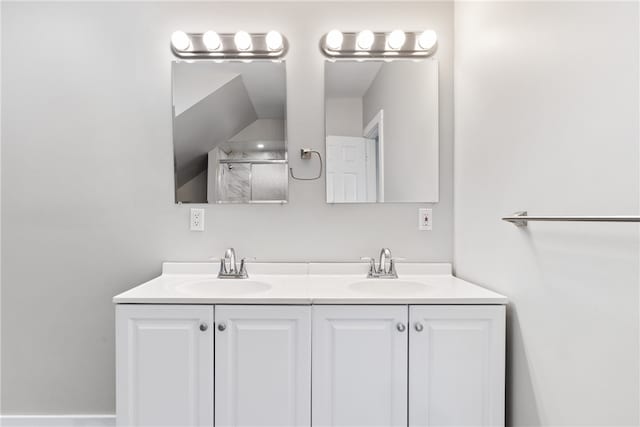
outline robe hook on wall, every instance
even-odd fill
[[[290,176],[296,180],[311,181],[319,179],[322,175],[323,169],[323,161],[320,152],[310,149],[304,148],[300,150],[300,158],[304,160],[310,160],[313,153],[318,156],[320,169],[318,175],[314,177],[310,178],[304,178],[295,176],[291,167],[289,168]]]

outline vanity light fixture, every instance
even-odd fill
[[[234,42],[237,49],[241,51],[245,51],[249,50],[252,46],[252,42],[251,37],[247,32],[243,31],[237,31],[234,37]]]
[[[191,42],[189,36],[185,32],[181,31],[175,31],[171,37],[171,42],[174,48],[178,50],[185,51],[191,47]]]
[[[267,59],[280,62],[288,49],[287,39],[280,33],[276,31],[270,31],[266,33],[249,33],[245,31],[239,31],[235,33],[220,33],[210,30],[203,33],[186,33],[182,31],[175,31],[171,37],[171,48],[174,55],[184,60],[205,59],[217,61],[232,59],[249,61],[261,59]]]
[[[280,33],[272,30],[273,31],[269,31],[266,35],[266,40],[267,48],[272,51],[274,51],[282,48],[283,43],[283,39]]]
[[[220,37],[216,32],[212,31],[207,31],[202,35],[202,40],[207,49],[211,51],[219,50],[222,46],[222,43]]]
[[[398,50],[405,44],[406,38],[404,31],[400,30],[393,30],[387,37],[387,43],[388,47],[394,50]]]
[[[326,34],[325,41],[326,47],[332,50],[339,50],[342,46],[343,41],[344,37],[341,31],[335,29]]]
[[[428,50],[434,47],[437,42],[437,36],[434,30],[428,30],[423,32],[418,36],[418,40],[417,42],[418,46],[422,49]]]
[[[437,49],[437,34],[432,30],[414,32],[397,29],[390,32],[373,32],[367,29],[357,32],[341,32],[337,30],[332,30],[323,36],[320,43],[321,50],[325,56],[333,60],[342,59],[360,60],[377,59],[391,60],[398,59],[408,59],[419,60],[429,57],[434,54]]]
[[[356,43],[359,49],[365,50],[369,50],[372,46],[375,40],[375,36],[373,32],[369,30],[363,30],[358,34],[356,39]]]

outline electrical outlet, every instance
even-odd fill
[[[204,231],[205,227],[204,220],[205,222],[205,210],[201,208],[191,208],[190,213],[190,231]]]
[[[432,209],[428,208],[418,208],[418,229],[422,231],[428,231],[432,230],[432,226],[433,216]]]

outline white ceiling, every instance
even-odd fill
[[[235,77],[240,75],[258,118],[285,119],[286,86],[285,63],[261,62],[253,62],[249,63],[235,62],[216,63],[210,61],[190,62],[175,62],[173,69],[173,98],[177,116],[208,96]]]
[[[175,62],[172,70],[173,88],[172,97],[173,95],[174,114],[178,116],[201,101],[237,76],[237,73],[229,71],[216,73],[212,73],[210,67],[199,64],[191,64],[183,62],[179,63]]]
[[[327,62],[325,65],[325,93],[327,98],[362,97],[366,92],[375,78],[383,64],[382,62],[373,62],[369,61],[365,62],[348,61],[346,62]]]

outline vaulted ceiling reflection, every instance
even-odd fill
[[[242,63],[238,62],[215,63],[211,62],[175,62],[173,68],[174,142],[176,177],[176,200],[181,203],[282,201],[286,200],[287,175],[286,158],[286,96],[285,67],[283,63],[263,62]],[[265,190],[265,178],[269,183]]]

